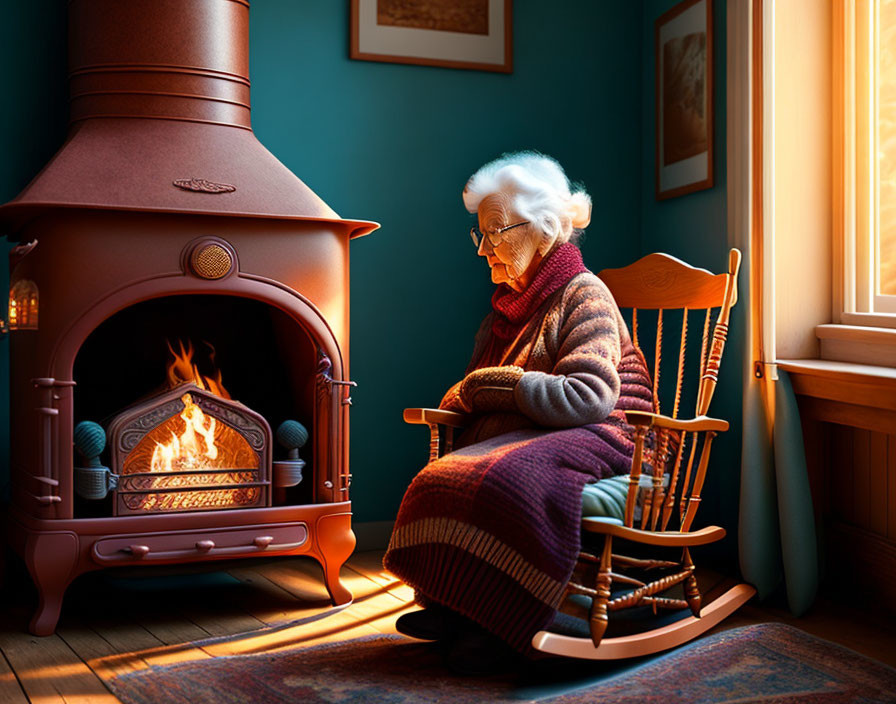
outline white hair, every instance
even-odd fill
[[[552,158],[534,151],[525,151],[506,154],[482,167],[471,176],[464,189],[463,198],[466,209],[471,213],[475,213],[483,199],[494,193],[503,193],[511,197],[512,207],[523,217],[534,224],[547,241],[561,243],[566,242],[589,224],[591,215],[591,198],[583,189],[571,184],[559,163]]]

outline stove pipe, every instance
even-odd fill
[[[57,207],[207,214],[328,221],[343,224],[352,238],[368,233],[378,226],[368,221],[343,220],[260,144],[251,130],[248,67],[249,3],[245,0],[69,0],[70,131],[65,145],[17,198],[0,207],[0,220],[12,240],[23,224],[45,209]]]
[[[118,118],[123,117],[179,120],[251,129],[250,118],[248,55],[248,3],[241,0],[76,0],[69,5],[69,67],[72,123],[93,118]]]

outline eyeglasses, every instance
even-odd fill
[[[471,238],[477,250],[482,242],[483,238],[487,237],[492,247],[497,247],[504,240],[499,235],[512,229],[525,225],[530,224],[530,221],[524,221],[505,226],[490,233],[483,233],[478,226],[473,226],[470,231]]]

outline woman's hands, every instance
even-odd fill
[[[485,367],[472,372],[447,392],[440,405],[441,409],[469,413],[474,412],[517,411],[513,394],[515,387],[525,372],[521,367],[509,365],[507,366]]]

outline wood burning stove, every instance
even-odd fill
[[[121,565],[165,564],[271,555],[309,555],[320,561],[333,603],[346,603],[352,596],[339,582],[339,569],[353,549],[348,462],[348,332],[349,240],[376,230],[376,223],[342,219],[258,143],[249,124],[247,47],[249,2],[234,0],[70,0],[71,129],[68,141],[39,175],[16,199],[0,207],[0,220],[12,242],[11,278],[20,326],[11,332],[12,474],[11,543],[24,560],[39,591],[39,606],[29,628],[38,636],[54,631],[66,585],[86,571]],[[204,382],[219,377],[171,373],[170,355],[185,357],[190,348],[214,351],[221,387]]]

